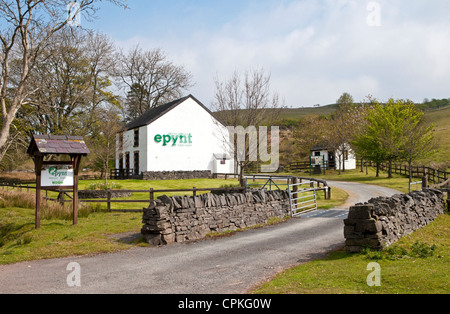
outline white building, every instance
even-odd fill
[[[137,174],[149,172],[176,172],[185,173],[201,171],[215,173],[234,173],[234,160],[229,156],[230,146],[230,136],[226,127],[213,117],[212,112],[191,95],[152,109],[127,125],[125,131],[117,136],[116,168],[121,171]]]
[[[314,146],[311,150],[312,154],[312,162],[323,167],[324,162],[326,164],[328,169],[342,170],[343,162],[346,170],[351,170],[356,169],[356,158],[354,153],[350,146],[347,143],[344,147],[344,153],[342,154],[340,150],[334,151],[329,150],[326,145],[318,145]],[[319,158],[316,160],[317,156]]]

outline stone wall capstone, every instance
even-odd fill
[[[231,231],[261,224],[267,223],[269,218],[274,217],[282,218],[290,213],[289,198],[287,191],[255,191],[244,193],[214,194],[210,193],[197,196],[176,196],[172,197],[162,196],[151,202],[149,208],[144,209],[143,220],[144,225],[141,231],[147,242],[153,245],[164,245],[179,242],[198,240],[213,232]]]
[[[348,219],[344,220],[344,232],[346,251],[350,253],[355,253],[360,252],[365,248],[380,250],[391,245],[397,241],[402,237],[426,226],[440,215],[445,212],[445,205],[444,196],[441,191],[433,189],[426,189],[422,191],[415,191],[409,194],[400,194],[389,197],[382,197],[374,198],[363,204],[358,204],[350,208]]]

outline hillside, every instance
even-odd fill
[[[295,154],[296,149],[293,147],[292,136],[292,128],[295,127],[296,122],[309,115],[331,115],[336,109],[336,105],[327,105],[329,106],[310,108],[292,108],[283,110],[280,117],[280,125],[282,128],[281,160],[285,163],[287,160],[296,161]],[[439,151],[432,156],[420,162],[423,164],[438,163],[446,164],[446,168],[450,168],[450,106],[442,109],[434,110],[430,108],[424,113],[427,120],[435,125],[436,137],[438,141]]]
[[[435,126],[436,137],[439,143],[439,151],[425,161],[428,163],[434,162],[439,163],[447,163],[447,167],[450,167],[450,107],[448,107],[440,110],[430,111],[426,112],[425,115],[429,122],[433,123]]]

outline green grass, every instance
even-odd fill
[[[450,214],[443,214],[427,227],[403,238],[390,249],[383,253],[375,252],[367,252],[359,254],[349,254],[341,250],[329,254],[327,258],[312,261],[284,271],[268,282],[256,288],[252,293],[259,294],[446,294],[450,293]],[[381,287],[368,287],[367,278],[371,271],[367,271],[367,265],[372,262],[378,262],[381,268]]]
[[[368,167],[368,175],[365,170],[361,173],[359,169],[353,170],[347,170],[339,175],[338,171],[332,170],[328,170],[324,176],[324,174],[318,175],[312,175],[312,177],[319,179],[338,181],[358,182],[361,183],[382,186],[390,188],[395,189],[401,192],[408,193],[409,187],[409,179],[404,176],[393,174],[393,178],[388,178],[387,172],[380,171],[380,176],[376,178],[376,172],[374,168]],[[300,173],[291,173],[291,175],[297,175],[303,177],[310,177],[309,172],[302,172]]]
[[[80,218],[78,226],[73,226],[71,220],[61,219],[42,220],[40,229],[36,231],[34,224],[34,209],[24,208],[1,208],[0,213],[0,264],[10,264],[25,261],[81,255],[112,252],[129,248],[131,246],[111,239],[107,235],[131,231],[139,233],[141,226],[142,214],[120,213],[93,213],[85,218]]]

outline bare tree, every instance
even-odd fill
[[[176,65],[168,59],[165,53],[160,49],[148,50],[146,51],[136,46],[127,53],[119,53],[119,63],[117,75],[122,84],[126,87],[128,94],[127,99],[125,103],[126,109],[127,120],[131,120],[141,115],[150,109],[182,97],[182,92],[193,86],[191,73],[185,70],[184,67]]]
[[[42,52],[48,45],[51,38],[72,21],[73,17],[83,13],[89,15],[95,13],[95,5],[101,0],[77,0],[76,5],[66,0],[20,0],[14,1],[0,0],[0,18],[2,22],[0,26],[0,100],[2,119],[0,134],[0,161],[6,152],[10,135],[10,129],[18,111],[28,98],[35,90],[27,88],[32,70],[36,65]],[[11,69],[13,62],[17,62],[20,70],[16,78],[12,78]],[[123,5],[124,0],[108,0],[119,5]]]
[[[265,126],[273,126],[278,119],[281,111],[284,107],[283,103],[280,99],[279,94],[271,91],[270,75],[266,74],[263,69],[258,69],[245,72],[243,76],[236,70],[227,82],[221,82],[217,77],[215,80],[216,87],[214,109],[219,120],[229,127],[242,127],[246,132],[244,152],[238,150],[236,146],[229,148],[234,153],[235,165],[239,165],[240,175],[240,179],[242,180],[245,169],[252,161],[248,156],[255,156],[258,145],[251,145],[253,137],[259,136],[258,144],[267,141],[267,137],[261,138],[262,133],[258,132],[260,127]],[[231,142],[237,143],[237,140]],[[241,154],[240,159],[238,155]]]
[[[105,175],[104,178],[105,185],[107,184],[108,176],[108,171],[111,163],[115,160],[116,150],[116,140],[117,134],[123,131],[124,129],[120,122],[120,116],[117,107],[111,106],[107,108],[99,110],[95,123],[99,125],[100,130],[97,136],[90,138],[90,145],[93,147],[92,152],[93,164]]]

